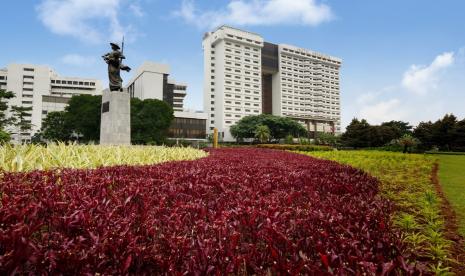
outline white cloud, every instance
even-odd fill
[[[404,73],[402,83],[403,87],[412,92],[419,95],[424,95],[433,90],[437,88],[440,77],[440,73],[445,69],[451,66],[454,62],[454,52],[447,52],[437,56],[432,63],[428,66],[424,66],[412,65],[408,71]]]
[[[134,15],[138,17],[143,17],[145,15],[140,5],[136,3],[133,3],[129,5],[129,8]]]
[[[37,7],[38,17],[47,28],[54,33],[62,35],[67,35],[72,36],[86,42],[93,43],[101,43],[102,41],[110,39],[119,41],[124,34],[132,30],[132,26],[122,26],[118,18],[118,13],[120,6],[120,0],[43,0]]]
[[[379,97],[385,95],[389,93],[390,94],[395,93],[395,91],[399,90],[399,86],[387,86],[377,91],[365,93],[358,96],[356,100],[356,104],[363,105],[372,103]]]
[[[69,54],[67,55],[66,55],[61,58],[61,62],[67,65],[75,66],[80,67],[88,67],[94,65],[96,62],[96,57],[84,56],[77,54]]]
[[[325,4],[318,4],[316,0],[253,0],[249,1],[243,0],[231,0],[225,9],[209,11],[199,11],[195,6],[193,0],[184,0],[180,9],[173,14],[182,18],[189,23],[194,24],[200,28],[212,28],[224,24],[241,25],[271,25],[286,24],[315,26],[325,22],[330,21],[334,18],[333,12],[329,6]]]
[[[366,105],[360,109],[358,116],[360,118],[368,119],[366,120],[372,124],[379,124],[383,122],[394,120],[400,120],[405,119],[407,113],[401,106],[401,102],[398,98],[394,98],[385,101],[381,101],[370,105]]]

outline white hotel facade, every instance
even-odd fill
[[[32,129],[30,132],[20,133],[15,129],[10,129],[14,141],[19,142],[29,141],[34,134],[41,129],[42,121],[50,111],[63,111],[67,105],[70,98],[74,95],[79,95],[83,94],[94,95],[101,94],[102,88],[101,82],[96,79],[69,77],[60,76],[50,68],[46,66],[33,65],[27,64],[11,64],[6,68],[0,70],[0,89],[14,92],[15,97],[9,100],[9,106],[17,106],[32,107],[32,113],[24,119],[32,123]]]
[[[207,132],[211,133],[216,126],[225,141],[230,141],[234,140],[229,131],[230,126],[234,124],[242,118],[249,115],[268,114],[290,117],[304,124],[311,133],[320,132],[340,133],[340,98],[339,71],[342,60],[338,58],[289,45],[267,43],[260,35],[226,26],[222,26],[216,30],[205,34],[203,41],[204,57],[204,110],[208,114],[207,127]]]

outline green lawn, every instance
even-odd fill
[[[455,211],[459,221],[459,230],[462,236],[465,237],[465,156],[461,155],[439,155],[439,176],[442,187],[445,194]]]

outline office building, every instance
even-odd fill
[[[204,61],[204,109],[208,114],[207,129],[210,134],[216,126],[226,142],[234,140],[229,131],[229,127],[247,115],[270,114],[289,117],[301,122],[308,130],[311,135],[319,131],[340,133],[340,98],[339,71],[342,60],[338,58],[293,46],[284,44],[276,44],[265,42],[260,35],[226,26],[222,26],[216,30],[205,34],[203,39]]]
[[[154,63],[152,62],[144,62],[136,71],[133,77],[129,82],[127,86],[128,91],[132,97],[138,98],[142,100],[149,99],[155,99],[162,100],[169,104],[173,107],[175,117],[168,132],[168,137],[175,139],[198,140],[202,140],[206,138],[206,128],[207,114],[203,112],[189,112],[184,109],[184,99],[186,95],[187,85],[179,83],[169,77],[170,69],[168,65]]]
[[[19,64],[11,64],[6,68],[0,70],[0,88],[5,90],[14,92],[15,97],[9,101],[9,106],[17,106],[32,107],[31,115],[25,118],[32,124],[32,129],[30,132],[20,133],[16,128],[9,129],[15,142],[24,142],[29,141],[34,134],[39,131],[42,125],[42,121],[50,111],[63,111],[72,96],[82,94],[95,95],[100,94],[102,90],[102,86],[100,81],[96,79],[69,77],[60,76],[50,68],[46,66]]]
[[[169,78],[170,69],[168,65],[149,62],[144,62],[136,71],[133,77],[128,83],[127,88],[132,98],[135,97],[142,100],[149,99],[157,99],[162,100],[168,103],[172,106],[174,111],[182,112],[184,108],[184,99],[186,95],[187,85],[185,84],[175,82],[173,79]]]

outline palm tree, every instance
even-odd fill
[[[403,152],[403,153],[410,152],[410,148],[415,146],[419,144],[419,140],[415,138],[409,134],[406,134],[397,140],[397,142],[398,144],[404,147]]]
[[[260,125],[256,127],[255,132],[255,136],[261,143],[265,143],[266,142],[270,139],[271,135],[269,127],[265,125]]]

